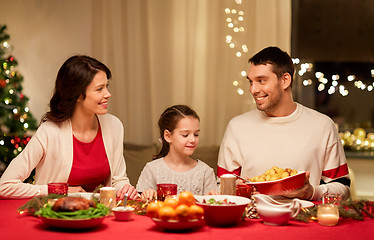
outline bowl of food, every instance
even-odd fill
[[[268,170],[263,174],[250,178],[250,182],[248,183],[256,188],[256,190],[262,194],[273,195],[280,195],[286,192],[294,190],[303,187],[305,183],[305,179],[306,171],[298,171],[294,169],[288,168],[283,169],[278,167],[274,167]]]
[[[169,231],[187,231],[199,228],[204,225],[204,221],[203,217],[204,215],[203,208],[195,204],[195,197],[191,192],[185,191],[179,194],[178,197],[169,197],[162,201],[157,201],[149,203],[146,210],[146,214],[153,220],[156,225],[164,230]]]
[[[195,196],[196,200],[196,205],[202,207],[204,211],[204,218],[207,225],[214,226],[230,226],[235,225],[239,223],[245,211],[245,209],[251,201],[249,198],[239,196],[229,195],[209,195],[205,196]]]
[[[120,221],[129,221],[131,220],[135,209],[133,207],[125,206],[127,207],[120,206],[122,207],[116,207],[112,209],[113,214],[114,212],[115,220]]]

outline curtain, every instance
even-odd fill
[[[109,85],[112,96],[110,103],[110,112],[120,118],[125,127],[125,142],[140,144],[150,144],[158,141],[159,133],[157,122],[160,115],[167,107],[176,104],[186,104],[193,108],[200,116],[200,145],[216,145],[220,143],[228,121],[235,116],[255,108],[255,105],[248,91],[248,84],[241,72],[248,69],[248,58],[261,49],[270,45],[275,45],[289,52],[290,48],[291,20],[291,0],[136,0],[94,0],[92,7],[92,51],[93,55],[108,65],[114,75]],[[228,17],[235,26],[242,26],[245,30],[237,33],[228,27],[229,22]],[[235,47],[231,49],[226,41],[227,34],[231,36]],[[237,58],[236,54],[243,45],[249,50]],[[243,16],[244,21],[237,21],[238,16]],[[245,92],[241,96],[238,92],[239,88]],[[230,14],[226,13],[224,9],[230,9]],[[238,15],[241,10],[244,15]],[[235,80],[237,86],[232,85]],[[237,12],[233,13],[234,8]]]

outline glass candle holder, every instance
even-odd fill
[[[333,204],[320,204],[319,206],[318,204],[317,215],[318,222],[320,225],[327,226],[333,226],[337,224],[339,220],[339,210],[337,205]]]
[[[220,178],[220,194],[223,195],[236,195],[236,176],[235,176],[232,174],[222,174]]]
[[[177,185],[175,184],[164,183],[162,184],[157,184],[157,200],[160,201],[164,201],[166,197],[171,197],[177,195]]]
[[[104,187],[100,188],[100,203],[110,208],[111,209],[116,206],[116,188],[112,187]]]
[[[327,192],[322,195],[322,203],[325,204],[331,204],[340,205],[342,201],[342,195],[338,193],[329,193]]]
[[[251,198],[252,194],[252,186],[245,184],[240,184],[236,185],[236,194],[237,196],[241,196],[249,198]]]
[[[68,193],[68,184],[66,183],[59,182],[57,183],[48,183],[48,194],[54,194],[67,195]]]

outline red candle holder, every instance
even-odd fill
[[[171,184],[165,183],[163,184],[157,184],[157,200],[160,201],[164,201],[166,197],[171,196],[177,195],[177,185],[175,184]]]
[[[69,184],[60,182],[58,183],[48,183],[48,194],[54,194],[67,195],[68,193],[68,185]]]
[[[241,196],[249,198],[251,198],[252,194],[252,189],[254,188],[250,185],[246,184],[240,184],[236,185],[236,194],[237,196]]]

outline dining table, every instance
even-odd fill
[[[217,240],[246,239],[250,240],[271,239],[281,240],[300,239],[300,240],[343,239],[356,240],[365,239],[369,240],[374,238],[374,219],[367,217],[363,220],[346,219],[340,218],[338,224],[334,226],[325,226],[319,225],[317,221],[303,222],[295,220],[289,221],[287,225],[279,226],[267,225],[263,223],[261,219],[246,219],[242,221],[237,225],[229,227],[212,227],[205,224],[198,228],[187,231],[179,231],[170,232],[158,227],[149,216],[138,215],[134,215],[131,221],[118,221],[112,216],[106,217],[102,223],[94,228],[88,229],[60,229],[51,227],[43,222],[40,218],[26,214],[20,214],[18,208],[26,203],[30,199],[20,199],[16,200],[0,200],[0,239],[5,240],[41,240],[45,239],[52,240],[104,240],[145,239],[149,240],[160,239],[166,240],[171,239],[205,240]]]

